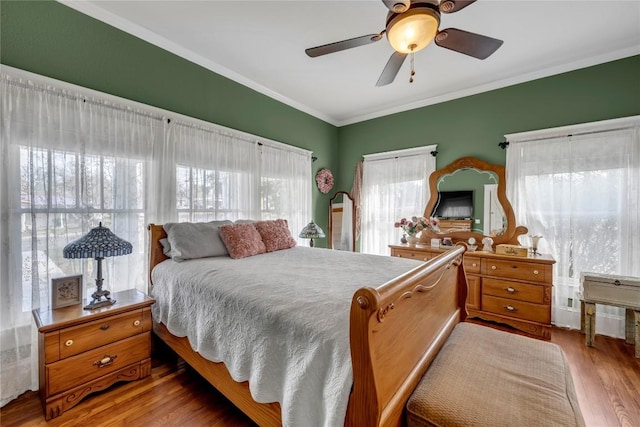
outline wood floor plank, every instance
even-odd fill
[[[87,426],[165,427],[170,426],[237,426],[256,426],[223,396],[214,389],[193,370],[160,344],[156,344],[153,358],[151,375],[143,380],[117,384],[103,392],[88,396],[74,408],[57,418],[46,423],[37,392],[28,392],[0,409],[0,423],[1,427],[30,426],[66,427]],[[551,341],[563,348],[571,369],[580,406],[587,425],[595,427],[640,427],[640,359],[634,358],[634,347],[623,340],[597,335],[594,347],[586,347],[584,337],[579,331],[553,328]]]

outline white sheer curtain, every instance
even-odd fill
[[[1,344],[2,394],[0,405],[5,403],[27,389],[37,389],[37,343],[31,315],[31,309],[48,308],[50,300],[50,279],[58,275],[83,273],[87,295],[92,292],[95,263],[91,260],[63,259],[62,249],[68,243],[82,236],[101,222],[115,233],[133,244],[133,253],[127,256],[107,258],[103,264],[103,275],[107,289],[114,291],[135,287],[145,290],[145,233],[145,193],[154,189],[145,183],[145,173],[153,144],[162,131],[162,122],[142,112],[112,105],[65,90],[35,85],[27,81],[2,75],[2,150],[3,154],[2,191],[2,253],[0,258],[2,319]]]
[[[311,152],[185,117],[167,119],[161,110],[141,108],[139,104],[80,88],[71,90],[68,85],[38,76],[33,80],[6,73],[3,66],[0,83],[2,97],[0,163],[0,348],[0,407],[28,389],[38,389],[37,335],[30,311],[49,308],[51,278],[64,275],[84,274],[85,296],[92,292],[95,262],[88,259],[64,259],[61,255],[66,244],[82,236],[101,222],[117,235],[133,243],[133,254],[125,256],[106,258],[103,263],[104,288],[114,291],[136,288],[146,292],[146,223],[153,222],[251,218],[256,219],[287,218],[294,236],[311,217]]]
[[[312,179],[312,162],[310,154],[299,151],[289,150],[285,152],[281,148],[263,144],[259,146],[260,152],[260,191],[259,218],[266,220],[271,219],[286,218],[293,237],[301,245],[309,245],[309,239],[302,239],[298,237],[299,232],[308,224],[312,217],[311,183]]]
[[[555,259],[552,320],[556,325],[580,328],[579,301],[575,293],[579,290],[581,272],[640,276],[640,160],[639,117],[507,136],[510,143],[507,153],[506,169],[509,196],[517,216],[517,222],[529,227],[529,233],[544,236],[539,245],[541,252],[552,254]],[[618,337],[624,337],[624,310],[613,307],[598,305],[597,333]]]
[[[401,230],[394,228],[394,223],[403,217],[422,216],[429,197],[428,178],[435,169],[435,157],[429,154],[436,149],[436,145],[424,147],[369,155],[364,155],[362,194],[361,242],[362,252],[383,255],[389,255],[389,244],[399,243],[402,235]]]

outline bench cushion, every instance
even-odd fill
[[[572,426],[584,426],[568,364],[561,348],[554,344],[470,323],[460,323],[454,329],[407,403],[407,423],[408,427],[427,426],[549,426],[553,425]]]

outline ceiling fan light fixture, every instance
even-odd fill
[[[426,47],[434,38],[438,30],[440,17],[438,12],[428,7],[418,7],[409,10],[401,14],[395,14],[388,22],[386,29],[386,34],[389,42],[396,52],[403,53],[409,53],[416,52]]]

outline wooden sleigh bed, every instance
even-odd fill
[[[407,400],[457,323],[466,318],[465,306],[467,286],[462,260],[465,247],[459,246],[376,288],[362,287],[353,294],[350,312],[350,346],[353,374],[353,385],[348,404],[345,426],[398,426],[403,424],[404,410]],[[282,424],[280,404],[276,403],[258,403],[253,400],[247,382],[235,382],[224,364],[211,362],[193,350],[187,338],[175,337],[165,326],[154,319],[154,333],[248,416],[261,426],[276,426]],[[150,224],[149,229],[149,277],[151,286],[151,272],[156,265],[166,260],[160,240],[166,236],[163,226]]]

